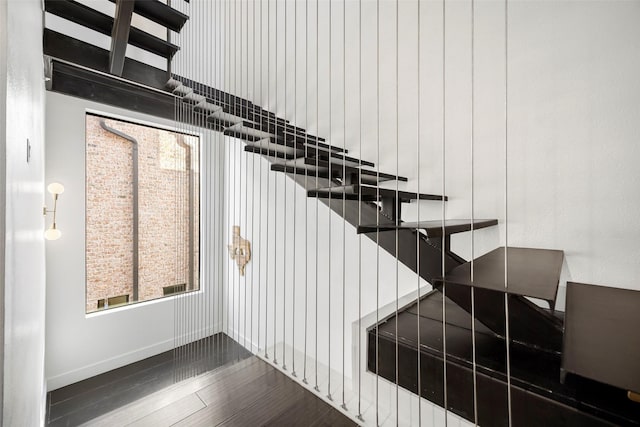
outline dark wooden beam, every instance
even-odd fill
[[[124,68],[125,56],[129,38],[129,34],[131,27],[131,23],[134,7],[134,0],[116,0],[116,8],[113,28],[112,31],[112,38],[109,62],[109,72],[114,75],[121,76]]]

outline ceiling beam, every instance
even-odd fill
[[[123,71],[125,60],[125,56],[129,38],[129,34],[131,27],[131,23],[134,7],[134,0],[116,0],[116,8],[112,33],[111,47],[109,61],[109,72],[114,75],[121,76]]]

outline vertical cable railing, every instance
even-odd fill
[[[173,70],[195,70],[193,75],[211,80],[193,85],[195,90],[224,111],[198,115],[191,104],[177,99],[174,109],[178,128],[202,135],[200,199],[203,231],[211,234],[199,240],[202,277],[198,279],[204,298],[192,298],[186,293],[175,298],[174,342],[177,359],[191,361],[214,358],[230,342],[238,360],[243,348],[272,364],[363,425],[384,425],[425,422],[429,381],[441,381],[442,399],[436,420],[447,426],[451,419],[448,370],[456,361],[448,353],[449,311],[446,281],[441,286],[441,379],[424,377],[421,306],[424,289],[423,250],[434,241],[416,228],[412,234],[403,229],[402,206],[407,191],[417,202],[414,213],[418,222],[422,214],[438,212],[424,209],[420,189],[439,177],[424,168],[422,156],[441,150],[441,158],[429,163],[440,169],[442,196],[455,187],[450,151],[455,145],[450,87],[455,83],[449,51],[455,9],[445,0],[436,8],[423,2],[349,2],[345,0],[313,1],[191,0],[188,34],[176,37],[185,50],[172,65]],[[476,1],[470,0],[470,153],[471,283],[474,279],[475,233],[476,74]],[[403,381],[405,355],[400,321],[382,331],[390,318],[400,318],[410,300],[416,305],[415,367],[415,384],[410,391]],[[253,243],[253,257],[242,275],[226,249],[233,225],[242,225],[242,235]],[[476,331],[476,289],[470,287],[470,300],[473,391],[473,422],[478,425],[478,375]],[[445,278],[451,267],[447,214],[455,212],[442,199],[438,215],[441,222],[439,273]],[[183,230],[195,226],[181,215],[175,223],[176,271],[181,272],[196,260],[188,254]],[[505,0],[505,114],[504,217],[507,221],[508,113],[508,4]],[[441,73],[441,104],[432,111],[426,108],[427,62],[432,60]],[[509,424],[512,416],[509,320],[509,300],[504,296]],[[193,208],[188,201],[186,174],[175,187],[174,198],[181,212]],[[381,186],[390,167],[397,177],[416,166],[406,193],[397,179]],[[441,22],[441,37],[425,26],[433,10]],[[365,239],[352,228],[375,222],[376,230]],[[405,19],[416,10],[415,35],[406,36]],[[316,202],[297,197],[300,185],[316,192]],[[383,359],[379,351],[390,335],[390,357]],[[402,66],[415,47],[416,69]],[[376,159],[365,181],[366,154]],[[175,278],[195,287],[195,281],[178,272]],[[407,284],[404,264],[418,275]],[[407,90],[405,79],[416,80],[417,93]],[[504,288],[508,288],[507,254],[505,250]],[[351,10],[358,14],[353,30],[348,17]],[[407,105],[416,104],[414,116],[406,117]],[[415,159],[404,148],[415,143]],[[438,137],[427,136],[428,128],[437,128]],[[380,229],[393,221],[393,234]],[[342,226],[336,224],[335,212],[342,215]],[[406,40],[416,44],[404,52]],[[350,93],[357,93],[358,99],[350,102]],[[186,376],[201,372],[195,367]],[[505,247],[509,243],[505,223]]]
[[[509,137],[508,133],[509,115],[509,88],[508,84],[509,80],[509,69],[508,65],[509,57],[509,0],[504,0],[504,107],[504,154],[505,158],[504,171],[504,213],[505,235],[504,266],[504,287],[505,335],[506,357],[507,395],[508,419],[509,426],[512,426],[512,400],[511,377],[511,367],[510,346],[511,348],[508,284],[509,279],[508,264],[509,231],[508,222],[509,217],[508,202],[508,168],[509,164],[508,160]]]
[[[447,140],[446,125],[446,86],[447,82],[446,77],[446,0],[443,0],[442,5],[442,195],[446,195],[446,144]],[[443,359],[443,389],[444,425],[448,426],[448,393],[447,370],[447,338],[446,293],[446,282],[442,283],[442,337]],[[444,198],[441,205],[442,237],[442,267],[441,274],[443,278],[446,274],[446,252],[447,248],[446,227],[446,206]]]

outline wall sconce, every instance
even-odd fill
[[[54,206],[53,210],[48,210],[46,206],[43,207],[43,215],[47,216],[47,213],[53,213],[53,221],[51,227],[44,233],[44,237],[48,240],[56,240],[60,238],[62,234],[60,230],[56,227],[56,218],[57,204],[58,196],[64,192],[64,186],[59,183],[51,183],[47,188],[48,192],[51,193],[54,200]]]

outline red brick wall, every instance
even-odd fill
[[[199,172],[198,141],[196,137],[184,135],[182,140],[190,145],[193,174],[193,223],[189,217],[188,172],[186,168],[186,149],[177,144],[177,135],[169,131],[107,119],[106,124],[138,140],[139,244],[139,302],[163,296],[163,287],[189,282],[189,227],[194,226],[194,259],[195,283],[192,289],[198,289],[199,253]],[[125,294],[133,301],[133,204],[132,143],[100,128],[100,117],[87,115],[86,124],[86,306],[87,312],[97,310],[97,300]]]

